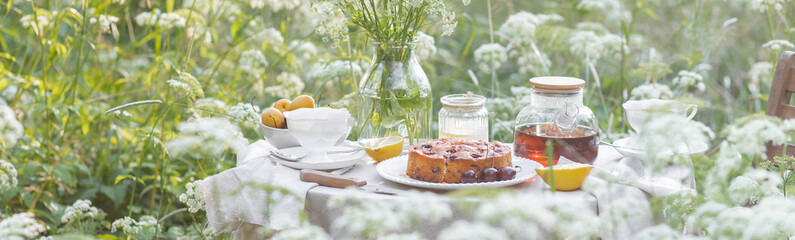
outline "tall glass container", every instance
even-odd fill
[[[412,53],[415,47],[415,43],[389,43],[373,42],[374,54],[372,62],[372,67],[365,75],[359,85],[358,92],[359,107],[357,116],[359,135],[360,140],[386,137],[391,136],[401,136],[408,139],[407,144],[413,144],[422,139],[431,138],[432,126],[432,94],[430,84],[425,73]]]
[[[455,138],[470,139],[488,141],[488,112],[485,106],[486,97],[479,95],[475,95],[471,94],[456,94],[444,96],[440,99],[443,106],[439,113],[438,124],[439,122],[439,138]]]
[[[531,99],[530,105],[523,108],[515,120],[514,145],[514,155],[536,161],[545,166],[556,165],[561,156],[576,162],[592,164],[598,153],[599,139],[597,119],[589,108],[583,105],[583,91],[584,81],[580,79],[567,77],[537,77],[529,80],[532,86]],[[546,151],[546,143],[551,143],[553,159],[548,159]]]

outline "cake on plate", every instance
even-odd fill
[[[439,183],[460,183],[462,175],[469,170],[474,171],[478,179],[483,179],[483,170],[490,168],[499,169],[512,166],[510,147],[499,142],[486,142],[478,140],[454,139],[434,139],[411,146],[409,150],[406,175],[416,180]]]

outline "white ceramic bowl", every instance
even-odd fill
[[[259,122],[261,132],[266,141],[278,149],[281,149],[295,147],[299,147],[300,145],[297,139],[290,133],[288,129],[282,129],[269,127]],[[348,129],[344,135],[337,141],[335,145],[338,145],[344,142],[344,141],[350,133],[352,127],[355,121],[353,118],[348,118]]]

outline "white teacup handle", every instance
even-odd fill
[[[686,109],[687,111],[691,111],[689,115],[687,116],[687,120],[690,120],[696,115],[697,111],[697,105],[693,104],[689,104]]]

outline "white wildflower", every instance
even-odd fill
[[[416,41],[416,47],[414,51],[415,55],[420,62],[422,62],[436,54],[437,49],[435,45],[435,42],[434,38],[422,32],[417,32]]]
[[[702,92],[705,90],[705,86],[702,75],[695,72],[687,71],[683,70],[678,73],[678,76],[673,79],[673,84],[683,89],[688,89],[692,87],[697,89],[697,90]]]
[[[749,76],[752,82],[759,84],[764,83],[768,83],[772,82],[774,66],[768,62],[758,62],[754,63],[748,73]]]
[[[634,239],[639,240],[662,240],[681,239],[682,237],[680,233],[669,226],[665,224],[660,224],[655,226],[645,228],[641,230],[638,234],[634,236]]]
[[[161,27],[166,29],[177,28],[185,27],[186,23],[186,19],[180,15],[176,13],[172,12],[168,13],[161,13],[158,17],[157,25]]]
[[[0,239],[32,239],[47,231],[48,230],[47,226],[35,219],[34,214],[29,212],[24,212],[22,213],[18,213],[0,221]]]
[[[113,114],[119,117],[132,117],[132,114],[125,110],[117,110],[113,112]]]
[[[673,93],[671,89],[666,85],[655,83],[648,83],[637,87],[632,90],[630,95],[632,100],[657,99],[669,99],[673,98]]]
[[[494,70],[499,69],[502,64],[508,59],[506,49],[501,45],[497,43],[487,44],[482,45],[474,51],[474,59],[480,71],[486,73],[490,74]]]
[[[227,119],[221,118],[200,118],[193,121],[180,123],[177,128],[181,135],[180,137],[171,140],[166,144],[166,148],[169,155],[176,157],[181,156],[189,156],[195,158],[210,158],[219,156],[229,148],[237,152],[248,146],[248,140],[245,139],[237,126],[231,123]]]
[[[254,34],[251,34],[255,42],[262,44],[266,44],[281,45],[284,41],[284,39],[281,33],[277,30],[273,28],[266,28]]]
[[[313,78],[321,81],[330,80],[335,80],[348,79],[352,77],[350,75],[359,76],[363,73],[362,67],[357,63],[352,61],[346,60],[335,60],[337,61],[330,62],[317,69],[313,74]]]
[[[204,97],[204,92],[201,85],[195,77],[189,73],[177,70],[178,78],[169,80],[167,80],[167,83],[176,90],[183,91],[187,95],[193,97]]]
[[[18,182],[17,177],[18,173],[14,165],[9,162],[5,160],[0,159],[0,191],[6,191],[12,188],[17,186]]]
[[[143,26],[153,26],[157,24],[157,20],[160,14],[161,13],[159,9],[153,9],[150,13],[149,11],[145,12],[142,12],[135,16],[135,21],[138,25]]]
[[[561,21],[564,19],[559,15],[555,14],[549,15],[542,14],[536,15],[532,13],[522,11],[512,15],[500,26],[498,32],[497,30],[498,35],[505,38],[511,42],[517,44],[528,43],[533,41],[535,37],[535,32],[537,27],[551,21]]]
[[[47,12],[38,12],[35,16],[32,14],[24,16],[20,18],[20,22],[23,27],[32,29],[37,36],[43,31],[45,27],[50,26],[50,16],[45,13]]]
[[[551,61],[548,56],[544,53],[536,54],[535,52],[531,52],[522,55],[517,59],[517,63],[519,68],[519,72],[523,75],[542,75],[548,72],[548,69],[551,65]]]
[[[140,227],[140,231],[138,234],[139,237],[136,239],[152,239],[156,234],[156,233],[160,231],[160,225],[157,219],[151,216],[145,215],[146,216],[141,216],[137,222],[138,227]]]
[[[266,0],[250,0],[249,3],[250,7],[254,9],[263,9],[267,2]]]
[[[501,229],[505,233],[511,236],[530,239],[543,238],[544,233],[553,232],[564,238],[583,239],[598,233],[598,228],[597,224],[599,220],[593,212],[580,206],[562,206],[553,194],[550,198],[538,198],[526,195],[501,194],[490,201],[479,206],[474,215],[478,219]],[[554,224],[557,222],[568,222],[564,225]]]
[[[795,48],[795,45],[787,40],[779,39],[777,40],[772,40],[767,42],[762,45],[763,48],[767,48],[773,51],[790,50],[794,48]]]
[[[256,49],[252,49],[245,51],[241,54],[239,59],[237,68],[242,70],[246,73],[253,76],[257,79],[261,79],[265,69],[268,67],[269,63],[262,52]]]
[[[570,52],[575,55],[585,58],[585,60],[593,63],[596,62],[604,56],[616,53],[620,51],[622,47],[625,48],[624,43],[624,39],[617,35],[606,33],[608,34],[599,35],[595,32],[590,30],[575,30],[570,38],[568,39],[568,43],[571,45]]]
[[[638,140],[641,148],[646,150],[647,156],[644,161],[655,169],[671,165],[688,164],[690,161],[687,155],[680,155],[670,156],[670,149],[677,149],[681,147],[682,143],[708,143],[714,136],[713,131],[703,123],[689,120],[682,115],[670,114],[663,114],[663,115],[651,117],[645,120],[642,131],[638,134]],[[674,129],[670,126],[676,126]]]
[[[8,106],[4,103],[0,101],[0,146],[1,146],[7,149],[13,147],[17,144],[19,138],[23,136],[24,132],[24,128],[22,124],[17,120],[15,111]]]
[[[305,84],[301,81],[300,77],[294,74],[286,72],[281,72],[276,78],[276,85],[265,88],[265,92],[273,96],[284,98],[289,98],[299,94],[304,90]]]
[[[137,221],[129,217],[124,216],[126,217],[119,219],[118,219],[113,222],[111,231],[114,232],[120,230],[126,235],[135,235],[139,233],[141,229],[142,228],[138,226]]]
[[[249,103],[238,103],[238,104],[229,108],[228,113],[234,120],[240,122],[245,126],[256,128],[260,120],[260,108]]]
[[[191,9],[199,12],[205,15],[209,15],[211,14],[216,15],[221,18],[241,13],[241,11],[236,2],[225,0],[190,0],[182,2],[185,9]]]
[[[342,12],[330,2],[318,2],[313,5],[316,12],[319,13],[319,23],[315,30],[316,34],[322,36],[324,42],[330,42],[336,45],[341,41],[346,39],[346,35],[348,30],[346,19]]]
[[[442,36],[450,36],[455,29],[458,23],[456,19],[455,12],[451,11],[447,12],[445,12],[442,17]]]
[[[449,227],[443,230],[439,233],[438,240],[476,239],[493,240],[511,239],[503,229],[497,228],[481,222],[469,222],[462,220],[458,220]]]
[[[112,25],[119,21],[119,18],[114,16],[108,15],[100,15],[97,17],[91,17],[88,21],[92,24],[98,24],[102,32],[107,32],[111,30]]]
[[[301,5],[301,1],[299,0],[269,0],[268,2],[270,6],[272,11],[276,12],[281,10],[290,11],[291,11],[300,5]],[[252,2],[253,2],[258,0],[252,0]]]
[[[202,41],[205,45],[208,45],[212,43],[212,36],[211,32],[202,27],[195,25],[196,26],[188,27],[186,30],[186,35],[189,39],[198,40]]]
[[[288,44],[288,48],[290,52],[291,52],[301,60],[305,61],[309,61],[314,56],[318,54],[318,50],[316,46],[312,42],[308,41],[300,40],[293,40]]]
[[[615,0],[581,0],[577,5],[577,9],[581,10],[592,11],[608,11],[617,8],[621,8],[621,3]]]
[[[77,200],[74,204],[66,208],[64,214],[61,219],[61,222],[65,224],[74,220],[79,221],[85,219],[92,219],[99,216],[99,210],[95,207],[93,207],[90,200]]]
[[[737,150],[740,154],[755,155],[760,155],[765,159],[765,142],[770,141],[775,145],[779,145],[788,142],[788,138],[785,131],[792,130],[782,126],[779,120],[771,117],[763,117],[745,121],[741,121],[741,125],[736,123],[729,126],[723,131],[727,132],[727,141],[731,144],[732,148]],[[792,120],[787,121],[792,123]]]
[[[331,240],[332,238],[321,228],[311,224],[303,224],[297,228],[291,228],[284,230],[282,230],[275,234],[271,239],[274,240]]]
[[[188,207],[188,211],[191,213],[195,213],[205,208],[205,200],[203,191],[201,187],[202,180],[198,180],[186,184],[186,192],[181,194],[179,197],[180,202],[185,203]]]
[[[223,115],[227,113],[228,109],[227,105],[222,101],[212,98],[202,98],[195,101],[193,105],[188,109],[188,113],[192,116],[191,120],[194,120],[198,118],[216,116]]]

